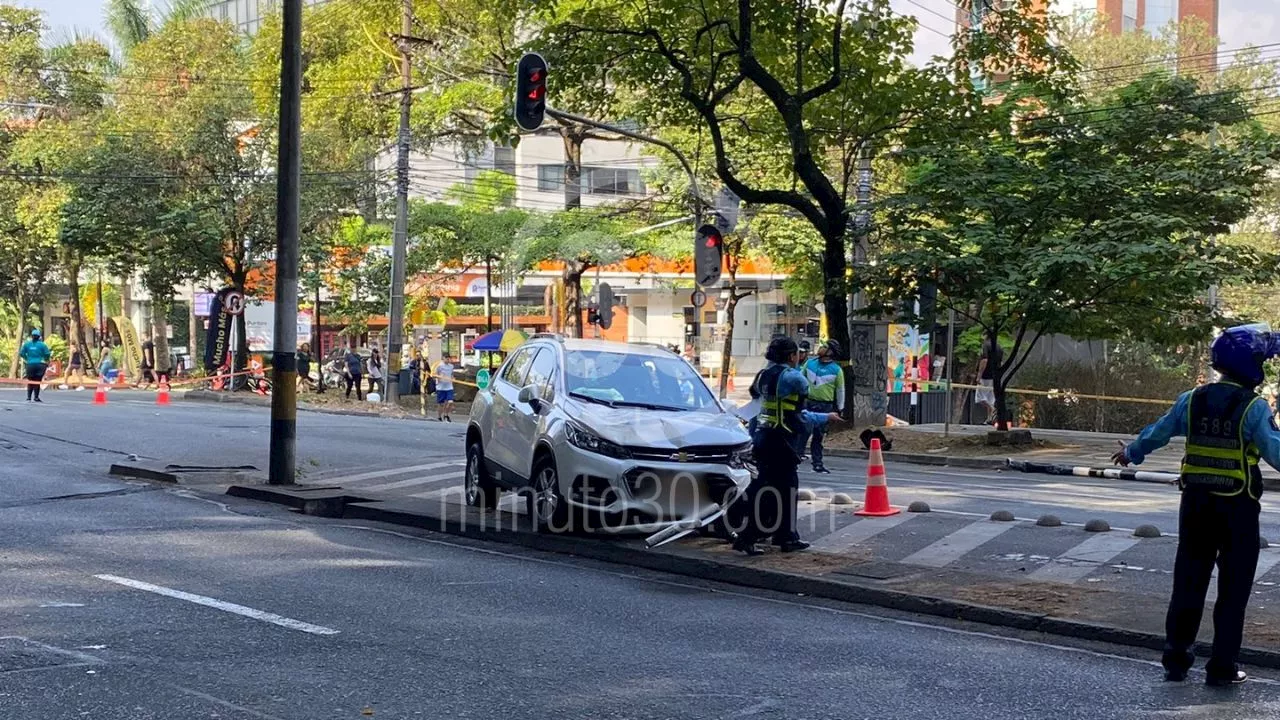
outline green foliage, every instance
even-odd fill
[[[903,154],[909,167],[903,195],[885,202],[889,228],[896,244],[865,274],[884,307],[912,298],[921,279],[936,280],[941,304],[981,327],[988,337],[1010,332],[1015,341],[995,377],[996,397],[1041,336],[1052,332],[1090,338],[1114,337],[1131,330],[1147,341],[1170,342],[1202,340],[1215,319],[1203,296],[1206,287],[1273,279],[1276,260],[1243,247],[1211,244],[1207,240],[1248,215],[1280,152],[1280,142],[1250,121],[1247,108],[1235,94],[1201,95],[1194,80],[1151,74],[1103,98],[1061,102],[1041,96],[1041,110],[1027,117],[1021,96],[990,105],[984,117],[990,132],[961,143]],[[1202,139],[1216,126],[1240,132],[1240,142],[1211,148]]]

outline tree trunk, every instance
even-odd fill
[[[91,357],[86,340],[85,326],[80,296],[80,290],[79,276],[82,266],[82,262],[78,255],[73,255],[68,258],[66,270],[66,275],[71,298],[70,302],[71,318],[70,336],[73,344],[80,349],[85,367],[92,365]],[[84,370],[91,370],[90,366]],[[92,368],[95,373],[97,368]]]
[[[126,277],[120,282],[121,311],[121,315],[131,322],[132,318],[131,310],[132,306],[131,284],[130,279]]]
[[[825,238],[822,264],[824,279],[824,291],[823,295],[824,311],[827,319],[828,339],[837,341],[847,351],[851,348],[850,337],[848,302],[848,289],[845,275],[847,266],[844,228],[838,232]]]
[[[23,284],[20,281],[17,285],[15,301],[18,309],[18,331],[8,377],[17,378],[20,365],[20,351],[28,332],[27,313],[27,299]]]
[[[739,301],[736,279],[731,274],[731,280],[729,288],[729,295],[726,306],[726,323],[725,336],[722,351],[722,359],[719,384],[719,396],[722,400],[726,397],[731,363],[734,332],[736,308]]]
[[[195,359],[200,357],[199,346],[200,329],[198,318],[196,314],[196,297],[197,289],[194,283],[191,287],[191,302],[189,306],[188,321],[189,336],[188,349],[188,353],[193,362],[193,365],[197,364]]]
[[[998,334],[988,333],[990,346],[988,361],[988,367],[991,368],[993,391],[996,400],[997,422],[997,429],[1002,432],[1008,431],[1010,418],[1006,405],[1006,394],[1005,390],[1006,382],[1002,366],[1003,361],[1002,352],[998,340]]]
[[[486,280],[486,288],[484,300],[484,308],[486,332],[490,332],[493,330],[492,319],[492,258],[486,258],[485,266]]]
[[[582,294],[581,281],[586,268],[581,266],[575,261],[566,261],[564,277],[566,300],[566,324],[571,326],[574,337],[581,339],[584,335],[584,325],[582,317]]]
[[[583,136],[579,133],[565,128],[562,132],[562,138],[565,150],[564,195],[564,206],[566,210],[577,209],[581,207],[581,178],[582,168],[581,163]]]
[[[151,332],[154,349],[154,369],[156,373],[168,373],[170,369],[170,343],[167,336],[168,318],[172,303],[171,289],[166,289],[160,293],[152,292],[152,325]]]

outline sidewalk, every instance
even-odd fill
[[[586,536],[549,536],[531,532],[522,497],[504,495],[496,511],[481,512],[462,504],[462,460],[320,478],[287,488],[241,485],[228,489],[230,495],[286,504],[311,514],[371,520],[569,554],[752,587],[867,604],[1156,649],[1162,644],[1163,618],[1171,583],[1176,537],[1136,537],[1133,528],[1114,527],[1089,533],[1081,524],[1055,524],[1051,518],[988,519],[987,514],[963,512],[905,512],[886,518],[864,518],[854,515],[860,504],[847,504],[830,490],[820,488],[797,508],[799,531],[813,546],[809,552],[787,555],[772,551],[759,558],[745,558],[717,539],[692,537],[649,551],[641,540]],[[1280,668],[1280,549],[1262,549],[1246,630],[1246,644],[1254,647],[1247,662]],[[1211,611],[1206,613],[1202,640],[1211,640]],[[900,491],[891,499],[904,504],[913,499]]]

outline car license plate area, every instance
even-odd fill
[[[635,468],[627,473],[626,480],[634,501],[644,504],[644,511],[664,520],[682,519],[696,515],[713,503],[708,494],[705,479],[699,475],[686,471],[648,468]]]

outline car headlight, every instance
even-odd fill
[[[746,467],[754,462],[753,455],[753,445],[749,443],[736,448],[730,455],[729,465],[734,468],[739,469]]]
[[[566,437],[570,444],[581,449],[614,458],[625,459],[630,457],[629,451],[621,445],[604,439],[587,429],[574,423],[566,423]]]

